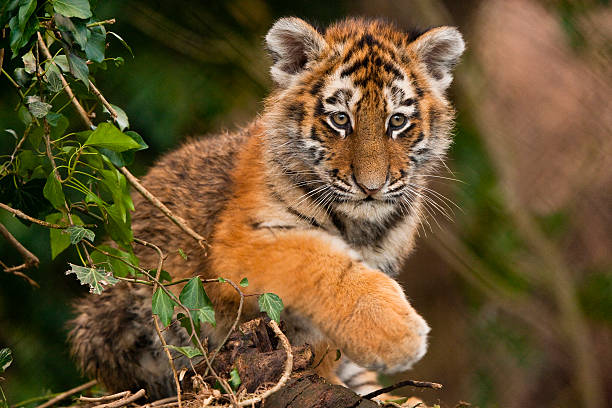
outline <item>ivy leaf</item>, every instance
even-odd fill
[[[19,28],[23,31],[25,27],[28,20],[36,8],[37,2],[34,0],[23,0],[19,2],[20,6],[18,13],[18,18]]]
[[[283,303],[279,296],[275,294],[271,293],[265,293],[260,295],[258,301],[260,311],[265,312],[273,320],[280,323],[280,314],[284,307]]]
[[[86,61],[75,54],[71,53],[68,59],[69,69],[70,73],[76,78],[84,83],[87,89],[89,89],[89,78],[88,80],[89,70]]]
[[[174,313],[174,307],[177,305],[175,301],[171,299],[169,295],[160,288],[158,288],[154,294],[152,298],[152,314],[158,315],[165,328],[170,324],[172,317]]]
[[[52,107],[53,106],[49,104],[44,102],[38,101],[34,101],[28,104],[28,108],[30,112],[33,116],[37,118],[41,118],[45,117]]]
[[[197,316],[199,321],[209,323],[214,327],[216,327],[215,313],[214,309],[211,304],[201,308],[197,311]]]
[[[131,48],[123,38],[117,34],[111,31],[109,31],[108,34],[110,34],[117,38],[125,48],[129,51],[133,58],[134,58],[134,55]]]
[[[102,26],[98,26],[90,29],[89,34],[86,45],[84,50],[88,59],[92,61],[100,63],[104,60],[106,43],[106,29]]]
[[[1,349],[0,350],[0,373],[1,373],[5,372],[7,368],[11,365],[12,361],[12,354],[10,349],[8,348],[3,348]]]
[[[246,277],[242,279],[239,284],[240,284],[241,287],[247,287],[249,284],[248,280]]]
[[[95,238],[95,234],[94,232],[79,225],[75,225],[67,228],[66,231],[69,235],[70,243],[74,245],[78,244],[81,240],[86,239],[93,243]]]
[[[65,197],[63,192],[61,183],[56,179],[54,172],[52,172],[47,176],[47,181],[43,189],[43,194],[46,199],[56,208],[63,208],[65,203]]]
[[[51,228],[49,231],[50,235],[50,242],[52,259],[55,259],[57,256],[71,245],[70,237],[64,230]],[[55,224],[64,225],[68,223],[66,215],[60,212],[56,212],[48,215],[45,219],[47,222]],[[83,224],[82,219],[73,213],[72,218],[73,223],[78,225]]]
[[[63,88],[63,84],[60,77],[60,72],[58,67],[54,64],[50,64],[47,68],[45,78],[47,86],[50,91],[54,93],[60,92]]]
[[[179,299],[183,305],[190,309],[190,313],[196,327],[196,332],[199,332],[200,322],[207,322],[214,325],[215,321],[214,314],[214,309],[212,304],[204,289],[202,282],[198,277],[194,277],[187,283],[179,295]]]
[[[233,390],[237,390],[239,386],[240,386],[242,382],[238,372],[236,368],[233,368],[230,373],[230,378],[229,382]]]
[[[115,110],[117,114],[117,118],[115,120],[120,130],[123,131],[127,128],[129,128],[129,122],[127,114],[122,109],[115,105],[111,104],[111,107]],[[106,107],[104,107],[103,111],[108,114],[110,115],[110,113]],[[138,137],[140,137],[139,134]]]
[[[140,145],[129,136],[123,133],[113,125],[107,122],[103,122],[98,125],[97,129],[90,134],[85,143],[86,146],[94,146],[106,148],[116,152],[122,152],[127,150],[140,148]]]
[[[33,74],[36,70],[36,61],[34,56],[31,50],[29,52],[22,56],[22,60],[24,64],[24,68],[27,73],[29,74]]]
[[[197,356],[201,356],[202,355],[201,351],[197,348],[190,346],[180,347],[171,345],[167,345],[166,347],[173,350],[177,351],[184,355],[190,359],[191,359]]]
[[[109,273],[108,273],[103,269],[99,269],[88,267],[71,264],[69,263],[71,269],[66,272],[67,275],[74,273],[82,285],[89,285],[90,289],[90,293],[97,294],[101,294],[105,287],[114,285],[120,281]]]
[[[53,7],[54,11],[63,15],[67,17],[75,17],[83,19],[87,19],[93,16],[92,14],[88,0],[53,0]]]

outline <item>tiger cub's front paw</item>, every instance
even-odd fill
[[[360,298],[350,319],[347,329],[349,335],[344,340],[345,351],[350,359],[364,367],[378,371],[392,373],[406,370],[423,357],[427,349],[427,335],[430,329],[426,322],[407,301],[401,288],[395,281],[384,275],[378,277],[375,290],[371,290]]]

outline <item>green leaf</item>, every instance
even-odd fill
[[[19,109],[18,112],[18,116],[22,123],[24,123],[26,126],[30,124],[33,120],[32,116],[29,111],[26,107],[22,105]]]
[[[12,354],[10,349],[8,348],[3,348],[1,349],[0,350],[0,373],[1,373],[5,372],[7,368],[11,365],[12,361]]]
[[[170,324],[172,317],[174,313],[174,307],[177,305],[175,301],[170,298],[167,293],[164,292],[162,288],[158,288],[154,294],[152,298],[152,313],[159,316],[161,323],[166,327]]]
[[[88,59],[92,61],[100,63],[104,60],[106,43],[106,29],[102,26],[97,26],[90,29],[89,34],[86,45],[84,50]]]
[[[180,347],[171,345],[167,345],[166,347],[173,350],[177,351],[184,355],[190,359],[191,359],[197,356],[201,356],[202,355],[201,351],[197,348],[190,346]]]
[[[56,179],[54,172],[52,172],[47,176],[47,181],[43,189],[43,194],[46,199],[56,208],[63,208],[65,205],[65,197],[63,192],[61,183]]]
[[[168,282],[172,282],[172,278],[170,274],[165,270],[161,270],[159,278],[159,281],[163,283],[164,281]],[[152,274],[155,275],[157,271],[153,271]]]
[[[104,269],[112,271],[113,275],[119,277],[134,276],[136,272],[133,268],[120,260],[102,253],[101,250],[112,255],[120,258],[133,265],[138,266],[139,264],[138,259],[133,253],[125,251],[105,245],[99,245],[91,255],[93,262],[97,265],[103,265]]]
[[[29,74],[33,74],[36,70],[36,60],[31,50],[29,52],[22,56],[22,60],[24,64],[24,68],[27,73]]]
[[[242,279],[239,284],[240,284],[241,287],[247,287],[249,284],[248,280],[246,277]]]
[[[127,114],[122,109],[115,105],[111,104],[111,107],[116,111],[117,115],[115,119],[116,122],[119,127],[120,130],[123,131],[127,128],[129,128],[129,122]],[[110,113],[106,107],[104,107],[104,112],[109,114],[110,116]],[[136,141],[138,142],[137,140],[126,132],[127,135],[131,137]],[[136,134],[141,140],[143,139],[137,134]],[[142,150],[142,148],[141,148],[137,150]]]
[[[69,56],[68,61],[70,73],[76,78],[84,83],[87,89],[89,89],[89,78],[88,80],[89,70],[86,61],[75,54],[71,53]]]
[[[196,327],[196,332],[199,332],[200,322],[206,322],[214,324],[215,320],[214,315],[214,309],[212,304],[204,289],[202,282],[198,277],[194,277],[187,283],[179,295],[179,299],[184,306],[190,309],[190,313]]]
[[[19,24],[18,16],[14,16],[9,22],[10,33],[9,42],[14,58],[18,55],[18,51],[26,45],[30,40],[33,35],[39,27],[37,19],[33,18],[27,20],[25,27],[20,27]]]
[[[61,74],[58,67],[52,64],[49,64],[46,71],[45,80],[48,88],[51,92],[55,93],[60,92],[63,88],[63,84],[60,77]]]
[[[227,282],[224,278],[220,277],[219,276],[218,281],[221,283],[225,283]]]
[[[23,31],[28,20],[36,8],[37,2],[34,0],[22,0],[19,2],[20,6],[18,13],[18,18],[19,28]]]
[[[185,260],[189,259],[188,258],[184,251],[180,248],[178,250],[179,255]]]
[[[230,378],[229,382],[233,390],[237,390],[239,386],[240,386],[242,382],[238,372],[236,368],[233,368],[230,373]]]
[[[133,58],[134,56],[134,55],[131,48],[124,39],[117,34],[111,31],[109,31],[108,34],[110,34],[117,38],[122,44],[130,53]]]
[[[71,245],[70,238],[68,234],[64,230],[56,229],[50,229],[50,242],[52,259],[55,259],[57,256]],[[64,225],[69,224],[66,215],[60,212],[49,214],[45,219],[47,222],[55,224]],[[83,223],[79,216],[72,214],[72,222],[78,225],[83,224]]]
[[[84,50],[87,43],[87,37],[88,31],[86,26],[84,22],[80,22],[76,23],[69,18],[59,13],[55,13],[53,17],[56,25],[63,33],[62,33],[64,41],[66,41],[73,36],[75,41],[78,43],[82,50]]]
[[[140,145],[129,136],[123,133],[113,125],[107,122],[103,122],[98,125],[97,129],[90,134],[85,143],[86,146],[94,146],[106,148],[116,152],[122,152],[127,150],[140,148]]]
[[[75,17],[85,19],[92,17],[92,14],[88,0],[53,0],[53,7],[54,11],[63,15],[67,17]]]
[[[67,228],[66,231],[69,235],[70,243],[74,245],[78,244],[81,240],[86,239],[93,243],[95,238],[95,234],[94,232],[79,225],[75,225]]]
[[[30,112],[33,116],[37,118],[41,118],[45,117],[52,107],[52,105],[44,102],[38,101],[33,101],[28,104],[28,108]]]
[[[214,327],[216,326],[215,312],[213,307],[212,305],[208,305],[201,308],[197,311],[197,316],[198,320],[202,322],[209,323]]]
[[[133,131],[128,131],[124,133],[126,134],[136,141],[140,146],[140,148],[134,150],[138,151],[148,149],[149,146],[147,144],[143,139],[137,132]],[[116,108],[118,108],[114,105],[111,105]]]
[[[273,320],[280,323],[280,314],[284,307],[283,303],[279,296],[275,294],[271,293],[265,293],[260,295],[258,301],[260,311],[265,312]]]
[[[109,273],[107,273],[104,269],[100,269],[70,264],[71,269],[66,272],[66,275],[74,273],[82,285],[89,285],[90,289],[90,293],[101,294],[105,287],[114,285],[120,281]]]

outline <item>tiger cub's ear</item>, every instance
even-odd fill
[[[293,76],[301,72],[305,67],[307,63],[315,59],[324,51],[327,46],[326,42],[316,29],[304,21],[298,18],[291,17],[279,19],[269,31],[266,36],[266,44],[274,63],[271,68],[271,75],[276,84],[282,87],[288,86]]]
[[[455,27],[442,26],[430,30],[421,35],[408,46],[410,50],[425,66],[433,81],[432,85],[442,93],[448,88],[452,81],[452,70],[465,50],[465,43],[461,34]]]

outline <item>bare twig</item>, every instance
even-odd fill
[[[444,385],[437,383],[433,382],[417,381],[409,380],[405,380],[395,384],[372,392],[363,396],[364,399],[371,399],[383,394],[390,392],[396,389],[401,388],[406,386],[410,386],[423,388],[442,389]]]
[[[37,408],[45,408],[50,407],[69,396],[85,390],[92,387],[97,384],[97,380],[93,380],[86,383],[66,391],[58,395],[45,403],[38,406]]]
[[[284,371],[278,382],[271,388],[261,394],[249,399],[238,402],[240,406],[249,406],[260,402],[271,395],[276,392],[285,385],[291,374],[293,367],[293,357],[290,344],[287,338],[280,329],[276,321],[272,320],[268,323],[279,339],[286,353],[287,357],[285,362]]]
[[[105,404],[97,405],[92,408],[117,408],[122,407],[145,396],[145,391],[146,390],[142,389],[132,395],[124,398],[120,400]]]
[[[109,19],[101,21],[95,22],[88,24],[87,25],[88,28],[108,24],[113,24],[117,21],[113,18],[111,19]]]
[[[69,226],[65,226],[54,224],[34,218],[28,215],[17,209],[15,209],[3,203],[0,203],[0,208],[5,210],[23,219],[40,225],[44,227],[56,229],[64,229]]]
[[[20,254],[24,259],[26,267],[37,267],[39,264],[39,260],[37,256],[32,253],[19,242],[6,228],[3,224],[0,224],[0,233]]]
[[[81,396],[77,399],[80,401],[89,402],[99,402],[110,401],[125,397],[130,395],[132,393],[129,391],[124,391],[119,393],[97,397],[87,397]]]
[[[116,111],[105,98],[95,86],[91,80],[89,80],[89,85],[92,91],[106,108],[109,112],[115,121],[117,119],[118,115]]]
[[[32,286],[39,288],[38,283],[22,272],[19,271],[31,267],[37,267],[39,264],[39,259],[19,242],[6,228],[3,224],[0,224],[0,233],[22,256],[24,260],[24,264],[13,267],[6,267],[3,263],[4,271],[8,273],[11,273],[24,279]]]
[[[145,405],[145,407],[149,408],[150,407],[156,407],[163,406],[167,404],[172,403],[177,401],[177,397],[176,396],[174,397],[170,397],[158,400],[151,403]]]
[[[94,126],[86,112],[77,99],[71,89],[68,83],[64,77],[61,70],[57,65],[54,60],[39,31],[38,33],[37,31],[38,43],[43,52],[45,56],[50,62],[58,68],[59,72],[59,76],[62,83],[63,87],[69,98],[79,114],[81,118],[88,128],[93,129]]]
[[[201,247],[206,251],[206,246],[210,246],[207,242],[205,238],[196,232],[188,225],[184,219],[173,214],[171,210],[167,207],[156,197],[152,194],[140,183],[136,177],[132,175],[126,167],[118,168],[125,176],[132,186],[134,186],[138,192],[152,204],[160,210],[173,222],[186,233],[196,240]]]

